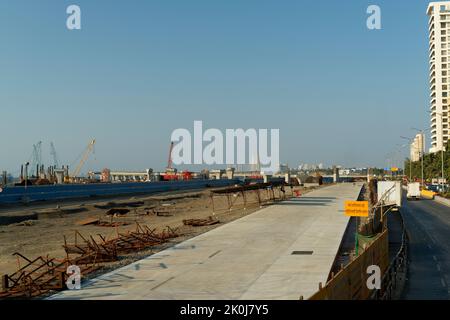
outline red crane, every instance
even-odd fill
[[[171,170],[173,169],[172,167],[173,165],[172,154],[174,146],[174,142],[171,142],[169,151],[168,162],[167,169]]]
[[[169,181],[178,180],[177,170],[173,168],[173,165],[172,154],[174,146],[174,142],[171,142],[169,151],[168,162],[164,176],[163,174],[163,178],[165,181]]]
[[[177,174],[177,170],[173,167],[173,162],[172,155],[174,147],[174,142],[171,142],[169,151],[168,162],[165,174],[164,173],[163,178],[165,181],[184,180],[191,180],[192,178],[192,173],[188,171],[181,172],[181,176]]]

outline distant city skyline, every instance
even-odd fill
[[[429,128],[428,20],[425,12],[429,1],[376,1],[382,12],[382,30],[368,30],[366,25],[368,1],[323,2],[285,1],[164,1],[67,1],[45,0],[33,2],[18,0],[0,3],[0,36],[6,44],[0,52],[0,104],[1,108],[0,169],[16,174],[32,153],[33,144],[43,141],[43,162],[51,165],[50,142],[54,142],[61,163],[73,165],[91,139],[96,138],[95,153],[86,164],[82,172],[106,168],[126,170],[164,169],[167,163],[171,132],[178,128],[190,128],[194,120],[201,120],[210,128],[255,128],[280,129],[280,161],[294,167],[301,163],[339,164],[348,167],[386,167],[386,154],[394,148],[399,136],[417,134],[410,127]],[[66,7],[74,2],[82,9],[82,29],[70,31],[66,28]],[[365,144],[366,152],[354,151]],[[409,150],[404,149],[404,157],[409,156]]]

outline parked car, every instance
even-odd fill
[[[448,190],[449,186],[447,185],[446,185],[431,184],[426,186],[426,189],[432,191],[439,193],[442,193]]]

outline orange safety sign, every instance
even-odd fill
[[[369,205],[368,201],[345,201],[345,214],[346,216],[355,217],[368,217],[369,215]]]

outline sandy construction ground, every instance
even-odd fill
[[[205,219],[213,215],[210,190],[191,192],[175,192],[157,195],[107,200],[96,202],[91,201],[74,205],[66,206],[62,204],[44,208],[40,206],[2,210],[0,217],[8,216],[13,217],[23,215],[37,215],[37,220],[31,220],[0,226],[0,274],[10,274],[16,271],[18,266],[18,260],[13,254],[18,252],[31,259],[48,255],[52,257],[64,259],[65,255],[63,244],[65,235],[69,243],[73,242],[75,231],[78,230],[83,236],[87,236],[100,234],[112,239],[118,231],[122,233],[136,228],[136,222],[162,231],[167,225],[174,229],[178,228],[180,236],[161,246],[138,252],[124,256],[117,262],[107,264],[100,272],[104,272],[127,264],[195,236],[259,210],[256,193],[249,194],[247,207],[244,211],[242,198],[235,198],[235,208],[230,212],[227,208],[227,199],[224,195],[214,197],[215,217],[220,220],[220,224],[198,227],[184,226],[183,219]],[[82,219],[97,218],[103,221],[110,222],[111,218],[105,214],[111,208],[123,208],[131,210],[127,214],[113,218],[113,222],[125,222],[129,225],[117,227],[105,227],[93,225],[82,226],[78,224]],[[267,194],[262,192],[263,200],[268,200]],[[299,190],[303,193],[308,192],[297,187],[293,190]],[[154,214],[156,210],[160,215]],[[290,189],[287,193],[290,197]]]

